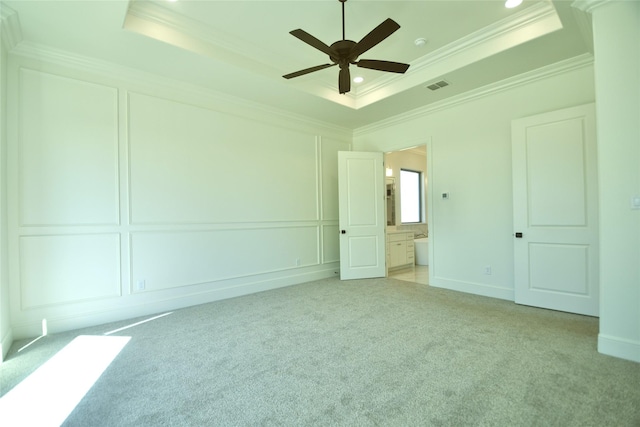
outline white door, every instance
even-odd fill
[[[598,266],[598,217],[595,118],[594,104],[575,107],[512,121],[512,140],[514,217],[515,303],[594,316],[598,316],[599,273]]]
[[[342,280],[365,278],[384,277],[386,273],[385,264],[385,229],[386,225],[384,207],[385,201],[383,163],[383,154],[371,152],[338,152],[339,206],[340,254],[340,276]]]

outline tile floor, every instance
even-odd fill
[[[413,268],[406,268],[399,270],[393,271],[389,273],[389,277],[395,278],[395,279],[413,282],[421,284],[428,285],[429,273],[428,266],[423,266],[417,265]]]

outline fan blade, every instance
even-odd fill
[[[313,36],[301,29],[297,29],[289,32],[295,37],[330,56],[330,57],[335,55],[329,46]]]
[[[388,18],[369,33],[353,48],[350,57],[354,60],[360,55],[367,51],[388,37],[401,27],[393,19]]]
[[[359,67],[376,70],[388,72],[399,73],[405,73],[409,67],[409,64],[407,64],[389,61],[375,60],[370,60],[364,59],[357,62],[356,65]]]
[[[349,92],[351,83],[350,72],[348,66],[345,67],[340,69],[339,78],[339,93],[342,94]]]
[[[321,70],[326,68],[331,67],[338,64],[333,63],[331,64],[325,64],[317,66],[312,67],[295,72],[282,76],[286,79],[289,79],[301,76],[310,73]]]

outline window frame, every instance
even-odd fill
[[[423,222],[423,173],[422,171],[404,168],[400,168],[400,178],[399,182],[400,192],[400,224],[419,224]],[[417,191],[417,212],[418,220],[416,221],[407,222],[403,221],[404,212],[404,208],[403,185],[403,173],[417,174],[417,182],[418,186]]]

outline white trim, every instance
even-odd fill
[[[0,2],[0,38],[9,52],[22,41],[22,35],[18,15],[15,11],[6,5]]]
[[[514,302],[514,290],[510,288],[499,287],[480,283],[467,282],[456,280],[447,279],[440,277],[429,277],[429,286],[467,293],[477,295],[495,298]],[[430,257],[430,264],[432,260]]]
[[[150,2],[132,2],[127,14],[123,27],[127,30],[141,34],[198,54],[237,65],[241,64],[245,68],[249,68],[254,72],[270,77],[282,75],[283,71],[273,66],[273,58],[278,56],[277,52],[263,49],[256,49],[254,44],[241,41],[236,37],[215,29],[200,22],[179,14],[166,8]],[[336,93],[338,88],[336,84],[316,81],[315,86],[311,89],[307,87],[304,80],[288,82],[306,92],[350,108],[357,109],[355,91],[345,94]],[[177,33],[181,37],[174,37]]]
[[[442,78],[446,74],[533,39],[561,29],[562,24],[554,7],[550,2],[541,2],[517,14],[504,19],[466,36],[457,41],[437,50],[411,65],[409,72],[400,78],[389,74],[376,80],[381,83],[367,91],[359,91],[356,106],[356,110],[378,101],[384,97],[418,86],[423,86],[424,82]]]
[[[611,0],[575,0],[570,6],[588,13],[593,13],[593,10],[603,5],[611,2]]]
[[[254,44],[242,41],[238,38],[232,35],[216,29],[199,21],[180,14],[156,3],[149,2],[131,1],[123,27],[127,30],[146,35],[144,29],[150,26],[162,28],[165,33],[176,33],[198,41],[200,51],[214,58],[227,57],[232,61],[249,62],[254,71],[259,67],[266,75],[280,72],[272,66],[272,59],[276,53],[260,49],[256,49]],[[173,40],[163,38],[160,33],[152,31],[149,36],[173,44]],[[136,20],[143,21],[145,25],[141,27],[136,24]],[[179,46],[182,48],[192,50],[187,46]]]
[[[640,341],[634,341],[618,337],[608,336],[610,335],[598,334],[598,352],[607,355],[637,362],[640,362]]]
[[[594,50],[593,31],[591,15],[587,12],[578,8],[572,8],[572,13],[575,19],[579,29],[581,35],[590,52],[593,54]]]
[[[584,54],[547,66],[531,71],[494,83],[481,87],[447,99],[420,107],[409,112],[394,116],[354,130],[354,138],[358,137],[390,127],[400,124],[443,110],[503,91],[557,75],[583,68],[593,64],[593,55],[589,54]]]
[[[193,306],[285,287],[327,278],[336,277],[337,263],[333,265],[325,264],[320,269],[301,273],[295,273],[288,276],[273,277],[240,284],[230,284],[223,288],[212,289],[204,292],[187,292],[175,297],[170,297],[152,302],[135,304],[97,311],[78,313],[68,316],[47,316],[49,333],[56,333],[109,323],[169,311],[173,311]],[[12,324],[14,337],[21,339],[40,335],[42,329],[41,320],[27,320],[27,321]]]
[[[510,16],[472,33],[457,40],[422,57],[411,64],[411,73],[414,74],[430,70],[434,65],[453,58],[457,55],[476,49],[484,49],[485,45],[496,39],[528,25],[534,24],[550,17],[557,16],[553,5],[542,2],[523,10],[517,14]],[[387,73],[383,78],[376,79],[377,84],[368,86],[366,90],[358,91],[358,98],[385,88],[399,79],[395,76]],[[359,109],[366,105],[358,105]]]
[[[0,342],[0,366],[5,359],[8,353],[8,352],[12,345],[14,340],[13,337],[13,332],[11,328],[10,327],[8,331],[5,335]]]

